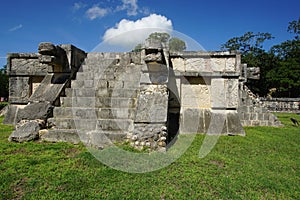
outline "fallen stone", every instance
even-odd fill
[[[10,135],[8,140],[10,141],[21,142],[25,142],[34,140],[38,138],[39,137],[40,125],[38,121],[25,121],[27,122],[22,121],[16,126],[16,130],[11,133],[13,134]]]

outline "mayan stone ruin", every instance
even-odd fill
[[[38,48],[38,53],[13,53],[8,55],[8,69],[10,85],[9,98],[10,104],[4,123],[17,125],[15,130],[8,140],[20,142],[37,139],[53,142],[61,141],[75,143],[83,142],[85,145],[102,148],[114,142],[122,142],[126,141],[137,148],[148,147],[154,150],[164,148],[179,134],[200,133],[230,135],[246,135],[242,126],[281,126],[280,122],[255,98],[245,84],[247,79],[258,78],[259,74],[258,68],[248,69],[246,64],[241,64],[241,55],[237,52],[170,52],[167,45],[154,40],[147,40],[140,52],[122,52],[118,53],[100,52],[87,53],[71,45],[55,45],[51,43],[41,43]]]

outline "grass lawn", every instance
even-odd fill
[[[246,137],[235,136],[221,137],[213,150],[206,157],[201,159],[198,155],[204,136],[198,135],[186,153],[176,161],[167,167],[157,171],[141,174],[131,174],[112,169],[102,164],[89,153],[83,145],[75,145],[64,143],[43,143],[39,142],[17,143],[10,143],[7,139],[13,127],[0,124],[0,198],[5,199],[300,199],[300,127],[294,127],[288,118],[292,116],[300,121],[300,116],[288,114],[278,114],[279,118],[286,126],[282,128],[266,127],[249,127],[245,128],[247,135]]]

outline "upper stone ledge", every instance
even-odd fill
[[[8,59],[15,58],[38,58],[39,54],[38,56],[38,53],[8,53],[7,56]]]
[[[183,51],[179,52],[170,52],[170,56],[173,57],[182,57],[187,58],[204,57],[234,57],[241,54],[237,51]]]

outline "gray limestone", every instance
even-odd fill
[[[159,86],[152,85],[148,86],[144,86],[144,87],[140,92],[139,98],[138,99],[138,103],[136,117],[135,122],[143,122],[147,123],[160,122],[166,122],[167,120],[168,99],[167,88],[166,86]]]
[[[71,45],[54,45],[50,43],[40,43],[37,54],[9,54],[8,69],[10,77],[10,106],[4,122],[15,124],[23,119],[30,120],[42,119],[47,122],[47,129],[39,130],[41,125],[37,126],[36,121],[30,121],[19,127],[11,136],[12,141],[19,141],[35,139],[40,136],[42,140],[53,142],[71,142],[76,144],[80,142],[101,149],[115,141],[122,142],[126,141],[136,148],[148,147],[154,150],[165,149],[170,141],[176,134],[197,133],[232,135],[245,135],[242,125],[278,125],[279,121],[260,104],[243,85],[247,78],[257,78],[259,74],[258,68],[249,69],[240,62],[240,53],[232,52],[169,52],[167,45],[155,40],[147,40],[141,52],[113,53],[87,53]],[[25,131],[31,134],[26,135]]]
[[[17,122],[21,121],[22,120],[33,120],[38,119],[47,120],[50,116],[51,118],[52,114],[53,106],[48,102],[34,102],[29,104],[22,109],[19,109],[17,118]]]
[[[9,141],[21,142],[25,142],[37,139],[39,137],[40,123],[37,121],[30,121],[24,120],[26,121],[22,121],[16,126],[16,130],[12,132],[12,133],[9,137]]]

